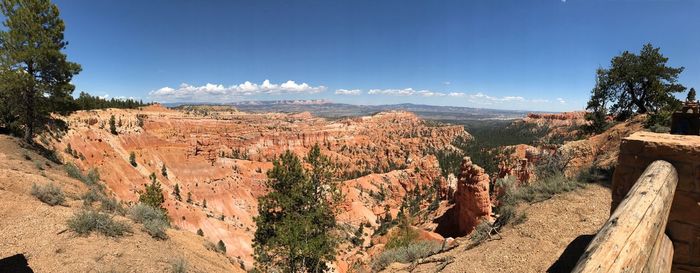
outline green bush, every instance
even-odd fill
[[[392,263],[397,262],[402,263],[406,263],[438,253],[442,250],[442,243],[431,241],[416,241],[404,246],[385,250],[375,258],[372,260],[372,269],[375,271],[379,271],[385,268]]]
[[[493,226],[487,221],[482,219],[475,229],[470,235],[470,240],[475,243],[480,243],[484,241],[489,238],[493,229]]]
[[[596,183],[611,184],[615,168],[614,167],[608,168],[603,168],[595,166],[590,167],[580,171],[577,176],[577,180],[580,182],[589,183]]]
[[[95,202],[101,200],[102,196],[102,194],[95,189],[90,189],[81,196],[81,198],[83,201],[85,206],[90,206]]]
[[[125,214],[125,209],[117,199],[112,197],[107,197],[103,195],[101,195],[100,202],[101,206],[100,207],[101,210],[113,213]]]
[[[418,240],[419,235],[417,231],[413,229],[409,226],[400,226],[396,233],[391,236],[385,246],[385,249],[389,249],[405,247],[413,243]]]
[[[68,163],[64,165],[64,169],[69,176],[71,177],[82,181],[84,178],[82,171],[79,169],[78,168],[78,167],[71,163]]]
[[[167,235],[165,231],[170,225],[167,215],[163,210],[157,209],[143,203],[139,203],[131,208],[129,212],[129,217],[136,222],[143,224],[143,229],[150,235],[154,238],[159,239],[168,239]]]
[[[31,194],[36,197],[41,201],[51,206],[60,205],[65,201],[65,197],[60,187],[56,186],[51,183],[46,184],[48,185],[43,186],[37,185],[36,183],[32,185]]]
[[[137,167],[138,165],[136,161],[136,156],[134,152],[133,151],[130,153],[129,160],[130,163],[133,167]]]
[[[517,198],[529,202],[536,202],[548,199],[557,194],[571,191],[578,188],[582,185],[577,181],[566,178],[563,174],[558,174],[536,182],[528,186],[520,188],[517,193]]]
[[[101,191],[105,187],[99,183],[100,179],[99,172],[94,168],[90,169],[87,174],[83,174],[83,173],[78,167],[71,163],[68,163],[64,165],[65,172],[71,177],[79,180],[88,186],[93,187],[97,187]]]
[[[68,225],[69,229],[81,235],[87,235],[94,231],[98,232],[106,236],[114,237],[121,236],[131,231],[130,227],[125,223],[114,220],[111,216],[91,210],[82,210],[74,215],[73,217],[68,220]]]
[[[144,221],[143,226],[144,231],[145,231],[154,238],[164,240],[168,238],[168,237],[165,231],[169,227],[169,223],[166,221],[162,219],[156,219],[152,220]]]
[[[218,251],[225,254],[226,252],[226,247],[225,243],[221,240],[219,240],[219,242],[217,244],[217,251]]]
[[[133,220],[138,223],[144,223],[148,221],[157,220],[162,220],[167,221],[167,216],[164,211],[152,207],[142,203],[140,203],[135,205],[130,209],[129,213],[129,217]]]

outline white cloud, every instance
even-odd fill
[[[339,89],[335,91],[335,94],[340,95],[359,95],[361,94],[361,90],[357,89],[347,90],[349,89]]]
[[[427,97],[441,96],[445,96],[445,93],[431,91],[429,90],[415,90],[412,88],[406,88],[404,89],[372,89],[368,91],[368,94],[373,95],[381,95],[404,96],[410,96],[417,95]]]
[[[448,94],[448,96],[455,97],[464,97],[466,94],[462,92],[452,92]]]
[[[540,104],[547,103],[551,100],[545,99],[528,99],[521,96],[510,96],[496,97],[479,92],[475,94],[467,94],[459,96],[462,97],[466,97],[469,102],[480,105],[491,105],[508,103],[521,105],[526,103],[535,104]]]
[[[559,103],[563,104],[566,104],[566,101],[562,98],[558,98],[556,99]]]
[[[184,83],[177,88],[165,87],[149,92],[151,98],[171,101],[186,100],[207,100],[216,99],[227,100],[235,97],[265,94],[315,94],[326,90],[326,86],[311,86],[305,82],[299,84],[292,80],[279,84],[272,83],[267,79],[260,84],[252,83],[248,81],[237,85],[226,86],[219,84],[214,84],[208,83],[202,86],[195,86]]]

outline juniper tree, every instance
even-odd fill
[[[329,270],[325,264],[334,259],[337,242],[332,233],[336,226],[335,217],[334,200],[338,200],[335,187],[331,180],[330,160],[320,153],[319,145],[315,145],[308,154],[305,160],[309,168],[305,169],[302,161],[291,151],[287,151],[273,162],[273,167],[268,173],[268,180],[266,184],[270,191],[268,194],[259,198],[258,215],[255,219],[257,229],[255,233],[254,244],[256,267],[264,272],[274,271],[289,272],[325,272]]]
[[[5,19],[3,27],[0,31],[0,108],[2,115],[0,122],[0,126],[23,127],[25,141],[32,143],[35,129],[47,121],[51,112],[66,112],[70,110],[71,94],[75,88],[71,83],[72,77],[81,71],[80,65],[68,61],[66,55],[62,52],[66,47],[68,43],[64,38],[65,24],[59,16],[59,8],[48,0],[1,0],[0,5],[0,11]]]

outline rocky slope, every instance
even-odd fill
[[[620,144],[622,139],[633,134],[634,132],[643,131],[643,127],[646,115],[640,115],[632,118],[631,120],[615,124],[601,134],[595,135],[582,140],[568,142],[559,148],[559,152],[570,159],[566,172],[571,176],[584,169],[594,167],[607,169],[616,166],[620,148]]]
[[[565,249],[579,236],[595,234],[599,228],[608,218],[611,198],[609,189],[596,184],[590,184],[586,188],[563,194],[542,202],[529,205],[523,205],[517,209],[527,213],[528,217],[527,221],[519,225],[511,226],[502,231],[498,239],[487,241],[475,247],[469,243],[467,238],[459,238],[460,246],[449,251],[432,256],[411,270],[411,265],[395,263],[382,272],[411,272],[415,273],[442,272],[450,273],[465,272],[485,273],[490,272],[546,272],[562,255]],[[567,272],[565,271],[550,271],[554,272]]]
[[[170,272],[173,262],[180,260],[186,261],[189,272],[243,272],[238,265],[233,263],[225,256],[205,248],[206,240],[187,231],[172,229],[167,230],[168,240],[156,240],[141,230],[140,226],[121,216],[114,216],[117,220],[126,222],[134,232],[118,239],[95,234],[87,236],[79,236],[67,230],[67,220],[82,208],[83,202],[78,197],[88,190],[83,183],[67,176],[62,166],[54,163],[31,151],[20,147],[18,140],[0,134],[0,220],[0,258],[23,253],[34,272]],[[33,182],[42,185],[50,183],[61,187],[67,196],[65,205],[53,207],[41,202],[30,194]]]
[[[253,219],[257,211],[256,198],[265,193],[266,171],[271,168],[273,159],[287,149],[303,156],[317,142],[335,163],[346,198],[338,218],[350,233],[363,223],[377,227],[377,216],[384,214],[386,206],[395,217],[405,196],[410,192],[420,192],[437,185],[445,192],[446,182],[441,178],[437,160],[425,151],[437,149],[455,149],[450,145],[456,137],[471,138],[461,126],[432,125],[407,112],[386,112],[368,116],[330,121],[305,113],[293,114],[270,113],[256,114],[237,112],[231,109],[193,109],[177,111],[155,105],[139,110],[115,110],[80,111],[64,118],[68,126],[67,134],[56,132],[38,137],[40,143],[59,152],[64,162],[73,162],[82,169],[97,168],[110,191],[123,202],[135,202],[150,174],[155,173],[167,194],[165,206],[174,224],[184,231],[194,232],[201,228],[205,238],[213,243],[223,239],[227,246],[227,255],[248,268],[252,266],[252,238],[255,228]],[[116,134],[111,134],[109,120],[114,115]],[[179,198],[171,194],[177,184],[181,193]],[[339,260],[355,253],[342,251]],[[133,152],[135,167],[131,164],[130,157]]]

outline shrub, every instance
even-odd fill
[[[226,247],[225,243],[221,240],[219,240],[219,242],[217,244],[217,250],[220,252],[225,254],[226,252]]]
[[[45,169],[41,161],[35,160],[34,163],[35,167],[39,170],[41,171],[45,170]]]
[[[82,171],[75,166],[75,165],[71,163],[68,163],[64,165],[64,169],[69,176],[71,177],[82,181],[84,178]]]
[[[64,168],[68,175],[71,177],[79,180],[85,184],[92,187],[97,187],[101,191],[104,186],[99,183],[100,179],[99,173],[97,169],[93,168],[88,171],[87,175],[83,174],[83,173],[78,167],[71,163],[64,164]]]
[[[90,186],[98,184],[100,180],[100,176],[98,171],[94,168],[93,168],[89,170],[84,182],[88,185]]]
[[[539,181],[529,186],[520,188],[517,194],[519,199],[529,202],[536,202],[548,199],[557,194],[574,190],[581,186],[577,181],[566,178],[563,174],[558,174]]]
[[[174,273],[183,273],[187,272],[188,265],[186,260],[182,258],[178,258],[170,262],[171,266],[171,272]]]
[[[409,226],[400,226],[396,233],[391,236],[385,246],[385,249],[391,249],[396,248],[405,247],[413,243],[418,239],[419,235],[417,231],[413,229]]]
[[[431,241],[416,241],[407,245],[400,247],[385,250],[372,261],[372,269],[376,271],[382,270],[390,264],[395,262],[406,263],[438,253],[442,250],[442,243]]]
[[[138,203],[140,204],[135,205],[130,209],[129,213],[129,217],[133,220],[138,223],[144,223],[148,221],[159,220],[163,220],[167,221],[167,215],[162,210],[154,208],[142,203]]]
[[[143,230],[145,231],[154,238],[159,239],[166,239],[168,238],[165,230],[170,226],[168,218],[166,214],[163,210],[154,208],[148,205],[140,203],[131,208],[129,212],[129,217],[136,222],[143,224]]]
[[[489,238],[491,234],[493,227],[489,222],[483,219],[482,219],[470,236],[471,241],[475,243],[480,243]]]
[[[153,220],[149,220],[144,222],[143,225],[144,231],[145,231],[154,238],[164,240],[168,238],[167,234],[165,232],[169,225],[170,224],[166,221],[162,219],[155,219]]]
[[[590,183],[602,182],[604,184],[610,184],[612,181],[612,176],[614,172],[615,167],[608,168],[604,168],[598,167],[594,165],[594,166],[582,170],[577,174],[577,179],[579,182]]]
[[[36,197],[41,201],[51,206],[60,205],[65,201],[65,197],[63,192],[62,192],[61,188],[50,183],[44,186],[41,186],[36,184],[32,184],[31,194]]]
[[[199,236],[204,236],[204,234],[201,228],[197,230],[196,234]]]
[[[527,213],[523,213],[525,212],[518,214],[514,220],[513,221],[513,225],[518,225],[524,223],[528,218]]]
[[[136,161],[136,156],[134,152],[132,152],[134,151],[130,152],[129,160],[130,164],[134,167],[137,167],[138,165]]]
[[[107,197],[103,195],[100,195],[100,208],[101,210],[114,213],[125,214],[125,209],[117,199],[112,197]]]
[[[69,229],[81,235],[86,235],[94,231],[98,232],[106,236],[114,237],[121,236],[128,232],[131,232],[130,226],[120,221],[116,221],[108,215],[91,210],[83,210],[78,213],[68,220],[68,225]]]
[[[102,199],[102,194],[95,189],[90,189],[80,197],[83,201],[85,206],[89,206],[93,203]]]

